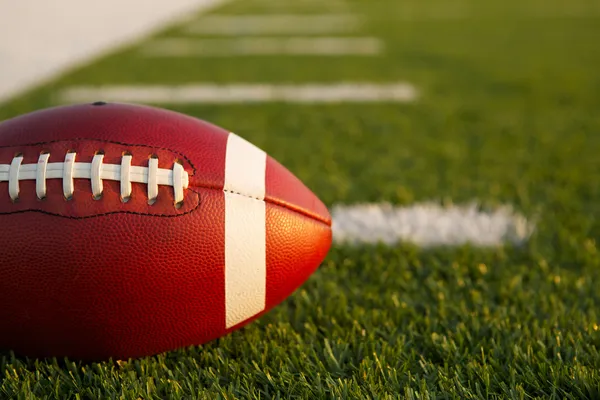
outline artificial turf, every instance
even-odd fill
[[[600,398],[600,320],[596,310],[600,304],[600,257],[597,247],[600,229],[600,9],[595,1],[574,0],[569,2],[525,0],[484,3],[474,0],[446,1],[353,0],[348,10],[364,18],[365,27],[354,35],[379,37],[386,42],[386,54],[376,57],[259,57],[200,59],[145,59],[138,54],[138,45],[118,51],[0,106],[0,119],[56,104],[59,89],[78,84],[162,84],[194,82],[412,82],[421,93],[414,104],[355,104],[309,105],[290,104],[162,106],[200,117],[230,129],[263,148],[306,182],[328,205],[387,201],[400,205],[432,200],[459,203],[476,201],[487,207],[509,204],[536,223],[536,230],[527,244],[483,249],[470,246],[424,249],[406,243],[394,247],[335,245],[323,265],[300,290],[271,312],[250,326],[206,345],[137,360],[85,363],[69,360],[32,360],[0,352],[0,399],[39,399],[352,398]],[[259,0],[233,2],[214,12],[242,14],[267,12]],[[156,37],[181,36],[185,31],[176,25]]]

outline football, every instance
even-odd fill
[[[204,121],[172,111],[147,106],[98,102],[49,108],[0,122],[0,348],[31,357],[67,357],[86,360],[125,359],[151,355],[216,339],[252,321],[289,296],[316,270],[331,246],[331,218],[325,205],[295,176],[267,154],[239,136]]]

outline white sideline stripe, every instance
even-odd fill
[[[176,0],[147,2],[147,0],[107,0],[97,1],[63,0],[57,1],[21,0],[13,1],[0,1],[0,103],[11,98],[21,92],[53,79],[74,67],[84,64],[105,53],[137,41],[173,22],[191,16],[228,0]]]
[[[360,28],[361,24],[356,17],[349,15],[324,15],[287,14],[283,15],[245,15],[241,16],[229,15],[209,15],[188,25],[184,31],[194,34],[229,35],[249,35],[272,34],[326,34],[351,32]]]
[[[225,104],[275,102],[304,103],[393,102],[401,103],[416,101],[418,95],[417,89],[411,84],[404,82],[385,84],[355,83],[321,84],[287,85],[253,84],[232,84],[228,85],[196,84],[177,86],[150,85],[146,86],[77,86],[68,88],[59,93],[58,102],[63,103],[95,101],[99,99],[118,102],[134,102],[160,104]]]
[[[225,197],[225,287],[226,309],[226,327],[229,328],[257,314],[265,309],[266,299],[266,207],[264,202],[265,190],[266,154],[261,150],[235,134],[231,133],[228,138],[226,155],[224,193]],[[240,196],[237,191],[246,193]]]
[[[534,229],[534,224],[507,206],[488,211],[480,210],[476,204],[444,207],[434,203],[425,203],[402,207],[395,207],[389,204],[379,204],[337,205],[332,208],[333,234],[335,242],[352,244],[369,243],[373,244],[380,242],[391,245],[401,242],[409,242],[423,247],[440,246],[456,246],[469,243],[483,247],[500,245],[506,243],[520,244],[528,240]]]
[[[257,56],[284,55],[293,56],[373,56],[381,54],[384,49],[384,44],[380,39],[373,37],[288,37],[284,38],[270,37],[249,37],[251,38],[186,39],[180,38],[157,40],[148,43],[139,50],[142,55],[148,57],[210,57]]]

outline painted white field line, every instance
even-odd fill
[[[253,0],[252,3],[261,6],[266,7],[270,10],[275,9],[290,9],[305,8],[309,7],[313,10],[320,11],[324,8],[341,9],[345,9],[349,7],[349,3],[343,0],[329,0],[325,1],[321,0],[294,0],[290,1],[280,0]]]
[[[70,0],[44,1],[34,0],[0,1],[0,103],[27,89],[52,79],[72,68],[85,63],[106,52],[136,41],[172,22],[222,3],[228,0],[176,0],[147,2],[147,0],[112,0],[92,1]]]
[[[222,39],[171,39],[157,40],[146,44],[140,51],[142,55],[149,57],[214,57],[286,55],[291,56],[340,56],[344,55],[361,56],[373,56],[381,54],[384,49],[384,44],[380,39],[372,37],[319,37],[315,38],[299,37],[276,38],[272,37],[254,37],[250,38]]]
[[[387,84],[352,83],[291,85],[257,84],[231,84],[227,85],[199,84],[176,86],[101,86],[97,87],[89,86],[70,87],[60,92],[57,101],[61,103],[86,102],[99,100],[121,102],[132,102],[162,104],[224,104],[247,103],[276,102],[301,103],[395,102],[402,103],[415,101],[418,95],[417,89],[409,83],[399,82]]]
[[[338,4],[349,5],[348,1],[342,0],[329,0],[325,1],[321,0],[252,0],[251,2],[252,4],[265,5],[275,4],[285,6],[292,7],[299,4],[302,5],[310,5],[319,6],[323,4],[331,4],[329,3]]]
[[[596,1],[589,2],[561,2],[559,7],[551,7],[545,2],[536,3],[528,5],[526,2],[521,10],[515,10],[514,15],[518,17],[544,19],[567,18],[594,18],[600,16],[600,2]]]
[[[423,247],[440,246],[455,246],[469,243],[475,246],[496,246],[505,243],[519,244],[527,241],[535,226],[523,216],[514,212],[510,207],[503,207],[489,211],[480,210],[476,204],[445,207],[432,203],[424,203],[403,207],[395,207],[389,204],[361,204],[352,206],[338,205],[332,208],[334,240],[339,243],[376,243],[380,242],[390,245],[400,242],[409,242]]]
[[[279,34],[299,34],[316,35],[353,32],[361,27],[360,21],[354,16],[345,14],[337,15],[326,15],[284,14],[282,15],[214,15],[206,16],[193,22],[185,28],[186,32],[193,34],[218,35],[256,35]]]
[[[574,19],[585,18],[594,18],[600,15],[600,2],[594,2],[581,3],[577,2],[569,2],[555,3],[559,6],[551,6],[546,2],[527,4],[512,8],[483,9],[472,7],[465,3],[453,2],[438,2],[432,7],[425,3],[414,6],[407,5],[395,11],[394,18],[399,21],[434,21],[476,19],[480,20],[501,19],[505,20],[534,19],[551,19],[570,18]]]

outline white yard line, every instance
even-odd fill
[[[387,204],[363,204],[351,206],[340,205],[332,207],[333,227],[333,234],[335,242],[352,244],[369,243],[373,244],[380,242],[391,245],[401,242],[409,242],[423,247],[440,246],[457,246],[469,243],[481,247],[502,245],[504,243],[520,244],[528,240],[534,229],[534,224],[507,206],[488,211],[481,210],[475,205],[453,206],[445,207],[432,203],[423,203],[404,207],[397,207]]]
[[[152,41],[142,47],[141,54],[147,57],[217,57],[282,55],[293,56],[340,56],[344,55],[359,56],[373,56],[381,54],[384,49],[384,44],[380,39],[372,37],[319,37],[315,38],[297,37],[276,38],[272,37],[254,37],[252,38],[222,39],[183,39],[177,38]]]
[[[139,40],[154,31],[177,20],[208,8],[225,2],[227,0],[173,0],[165,1],[129,0],[125,1],[113,0],[92,1],[70,0],[42,1],[36,0],[0,0],[0,103],[21,92],[55,78],[69,69],[85,63],[106,52]]]
[[[415,101],[418,96],[417,90],[413,85],[403,82],[386,84],[354,83],[288,85],[262,84],[229,84],[225,85],[209,84],[199,84],[175,86],[147,85],[123,86],[88,86],[68,88],[60,92],[57,101],[61,103],[84,102],[100,100],[119,102],[134,102],[154,104],[225,104],[248,103],[276,102],[297,103],[311,103],[386,102],[405,103]]]
[[[346,14],[334,15],[281,14],[283,15],[215,15],[207,16],[193,22],[185,28],[186,32],[193,34],[214,35],[227,35],[231,36],[238,35],[301,34],[314,35],[344,33],[353,32],[360,28],[360,21],[354,16]]]
[[[349,7],[349,2],[342,0],[294,0],[290,1],[280,0],[252,0],[251,4],[266,8],[269,10],[282,10],[286,9],[288,10],[305,9],[310,8],[310,10],[315,11],[337,10],[346,9]]]
[[[489,20],[493,19],[512,20],[560,19],[565,18],[575,19],[596,18],[600,15],[600,2],[563,2],[557,6],[551,6],[544,2],[528,4],[507,8],[503,7],[484,9],[471,6],[467,3],[453,2],[441,2],[430,5],[424,3],[406,4],[395,11],[394,18],[399,22],[409,21],[413,22],[428,21],[460,21],[468,19],[473,20]]]

